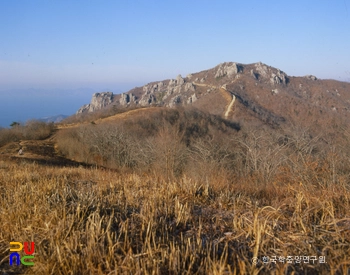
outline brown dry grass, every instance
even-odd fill
[[[16,125],[9,129],[5,128],[6,129],[0,129],[0,147],[5,145],[11,142],[23,140],[41,140],[53,135],[51,134],[55,131],[55,127],[53,123],[47,123],[34,120],[28,120],[25,125]]]
[[[61,130],[48,140],[36,141],[22,141],[24,156],[16,156],[18,143],[12,143],[0,148],[0,274],[244,274],[350,274],[350,208],[349,131],[344,129],[343,144],[335,144],[310,135],[307,130],[300,128],[287,129],[283,132],[269,132],[267,128],[247,127],[240,129],[235,124],[194,110],[164,110],[160,108],[156,112],[137,110],[108,119],[96,124]],[[9,245],[11,241],[34,241],[36,246],[33,267],[9,266]],[[263,262],[264,257],[325,256],[325,263],[316,262],[310,263]],[[82,162],[73,162],[68,156]]]
[[[346,184],[331,185],[321,188],[307,183],[272,184],[265,186],[254,184],[252,179],[231,180],[221,174],[203,184],[184,176],[175,181],[165,181],[147,174],[123,173],[103,169],[46,167],[33,163],[23,162],[18,164],[2,161],[0,167],[0,271],[4,274],[348,274],[350,249],[350,194]],[[34,267],[9,267],[9,241],[35,241]],[[302,264],[273,263],[253,265],[252,260],[255,256],[261,260],[263,256],[317,256],[326,255],[326,263]]]
[[[87,121],[83,122],[67,123],[61,123],[57,125],[58,130],[59,129],[63,129],[79,127],[83,125],[88,125],[92,123],[92,122],[95,124],[99,124],[108,122],[112,122],[126,119],[131,116],[136,117],[141,117],[145,115],[147,115],[146,116],[160,108],[156,107],[150,107],[148,108],[138,108],[126,111],[109,116],[100,118],[96,117],[95,120]]]

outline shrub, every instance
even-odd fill
[[[48,123],[42,122],[35,120],[29,120],[25,125],[21,125],[16,122],[12,123],[12,128],[8,129],[0,129],[0,146],[4,145],[11,142],[16,142],[20,140],[39,140],[47,138],[54,132],[55,127],[53,123]]]

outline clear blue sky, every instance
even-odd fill
[[[64,0],[51,1],[27,0],[0,0],[0,90],[37,88],[44,89],[75,89],[84,87],[100,90],[107,88],[122,91],[153,81],[169,78],[175,78],[178,73],[184,75],[213,67],[224,61],[233,61],[243,63],[251,63],[259,61],[281,69],[290,75],[314,74],[320,78],[331,78],[350,82],[350,0],[330,0],[264,1],[260,0],[248,1],[221,0],[154,1],[150,0],[138,1],[116,0],[112,1]]]

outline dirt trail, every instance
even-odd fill
[[[139,114],[140,115],[143,113],[147,112],[152,112],[158,109],[160,107],[147,107],[149,108],[145,108],[135,109],[121,113],[111,116],[105,118],[101,118],[96,120],[94,120],[94,123],[98,124],[106,122],[118,120],[122,119],[126,119],[129,115],[135,114]],[[83,122],[83,123],[63,124],[59,124],[57,125],[57,129],[64,129],[78,127],[82,125],[88,125],[92,123],[90,122]]]
[[[147,113],[157,111],[155,110],[159,110],[159,107],[148,107],[146,108],[136,109],[125,112],[108,117],[101,119],[95,121],[96,124],[102,123],[110,121],[118,120],[127,118],[128,116],[133,114],[133,115],[137,114],[140,115],[147,112]]]
[[[89,125],[91,122],[83,122],[85,123],[65,124],[61,124],[57,125],[57,130],[49,137],[43,140],[24,140],[17,142],[12,142],[1,147],[0,148],[0,160],[24,161],[31,161],[46,165],[69,166],[90,166],[64,157],[58,152],[56,145],[56,133],[62,129],[78,127],[82,125]],[[149,107],[151,108],[136,109],[105,118],[94,121],[96,124],[123,119],[127,118],[130,114],[137,115],[142,115],[146,112],[148,113],[157,110],[158,107]],[[22,148],[23,154],[19,154],[20,149]]]
[[[219,88],[217,86],[206,84],[193,82],[194,85],[202,87],[208,87],[216,89]]]
[[[234,104],[236,98],[235,95],[231,94],[228,90],[227,92],[226,88],[223,86],[219,89],[224,91],[226,95],[226,99],[228,96],[230,100],[230,102],[227,107],[226,110],[224,117],[227,118],[231,112],[233,112],[232,108]]]
[[[236,98],[233,94],[232,96],[232,100],[228,107],[227,108],[226,112],[225,113],[225,114],[226,119],[229,115],[232,110],[233,112],[232,108]]]
[[[77,162],[66,158],[62,156],[58,152],[55,147],[55,134],[44,140],[25,140],[17,142],[12,142],[0,148],[0,160],[9,160],[17,162],[27,161],[31,162],[35,162],[39,164],[54,166],[86,166],[86,164]],[[22,149],[23,152],[20,156],[19,149]]]
[[[70,166],[86,165],[72,160],[67,159],[60,155],[56,148],[56,135],[58,130],[77,127],[84,125],[89,125],[91,122],[83,122],[85,123],[63,124],[57,124],[57,131],[45,140],[25,140],[17,142],[12,142],[0,148],[0,159],[10,159],[16,161],[28,160],[47,165]],[[147,113],[157,111],[160,107],[150,107],[148,108],[136,109],[125,112],[93,121],[97,124],[118,120],[126,119],[130,115],[137,115],[141,116]],[[217,87],[212,85],[195,83],[195,85],[217,89],[219,90],[229,103],[226,109],[225,116],[227,118],[232,110],[233,105],[235,101],[235,97],[223,87]],[[19,149],[23,149],[23,154],[19,156]]]
[[[236,97],[228,91],[226,89],[224,85],[220,87],[219,87],[212,85],[199,83],[193,82],[193,84],[199,86],[204,87],[208,87],[216,89],[220,88],[219,89],[219,90],[226,100],[227,100],[228,104],[226,108],[226,110],[224,114],[225,118],[228,118],[229,114],[234,111],[232,110]],[[233,83],[237,80],[235,80],[231,83]]]

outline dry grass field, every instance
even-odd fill
[[[10,143],[0,148],[0,274],[251,274],[350,274],[350,210],[349,162],[346,148],[325,151],[319,150],[319,141],[299,133],[282,140],[263,131],[248,129],[237,130],[235,125],[226,125],[224,121],[198,113],[178,113],[171,111],[161,115],[165,119],[137,120],[123,124],[102,124],[63,129],[46,140],[32,140]],[[9,266],[10,244],[14,241],[35,243],[34,266]],[[112,154],[103,145],[113,141],[113,148],[128,148],[127,152],[118,150]],[[23,157],[15,154],[21,145],[24,149]],[[154,129],[146,134],[141,129]],[[182,114],[185,118],[186,124],[182,124]],[[140,139],[131,139],[132,133]],[[83,154],[77,154],[77,146]]]
[[[4,274],[348,274],[350,249],[349,191],[343,186],[329,186],[324,188],[296,183],[277,186],[273,184],[264,187],[244,182],[232,182],[224,177],[209,180],[204,185],[185,177],[169,182],[147,175],[127,174],[103,169],[76,167],[57,168],[44,166],[29,162],[11,163],[1,162],[0,177],[1,188],[0,237],[0,271]],[[9,267],[9,245],[10,241],[35,241],[34,266]],[[263,256],[274,257],[317,256],[317,260],[313,263],[263,263]],[[325,256],[325,263],[320,263],[319,256]],[[259,264],[253,264],[254,257],[259,258]]]

